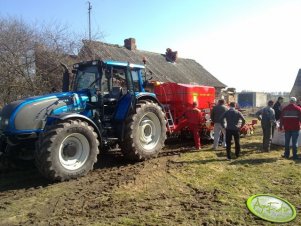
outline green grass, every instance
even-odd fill
[[[134,214],[127,216],[127,219],[132,219],[134,225],[143,222],[147,222],[151,225],[182,225],[270,225],[271,223],[258,219],[249,212],[246,207],[246,201],[249,196],[256,194],[272,194],[283,198],[291,202],[296,207],[298,212],[301,206],[301,197],[300,193],[301,183],[301,173],[300,162],[295,162],[291,160],[285,160],[280,158],[283,151],[281,147],[273,146],[271,153],[263,153],[259,152],[261,145],[261,136],[259,130],[253,136],[241,139],[242,147],[242,156],[230,162],[226,160],[224,148],[215,152],[208,147],[198,152],[185,153],[178,158],[168,161],[164,170],[164,166],[157,174],[148,169],[150,171],[141,173],[141,178],[138,177],[139,184],[131,184],[116,190],[116,198],[128,199],[135,200],[138,206],[142,204],[151,207],[148,211],[144,211],[142,216]],[[292,222],[287,225],[301,225],[301,221],[297,212],[297,218]],[[149,175],[146,180],[145,175]]]

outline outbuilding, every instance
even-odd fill
[[[238,103],[239,107],[243,108],[254,107],[262,107],[266,105],[267,101],[267,94],[262,92],[240,92],[242,93],[238,93]]]

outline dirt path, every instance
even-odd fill
[[[95,170],[86,176],[79,179],[61,183],[50,184],[43,178],[42,178],[34,167],[23,169],[16,169],[0,174],[0,225],[84,225],[96,223],[107,225],[110,221],[103,222],[103,219],[107,219],[126,216],[130,208],[133,211],[147,211],[149,207],[137,207],[135,201],[124,203],[122,199],[114,198],[114,191],[129,184],[142,183],[146,183],[143,178],[148,178],[148,173],[164,172],[168,171],[168,162],[177,158],[177,156],[186,151],[191,151],[191,148],[185,149],[174,146],[170,149],[167,148],[157,159],[133,164],[125,161],[119,152],[111,152],[103,156],[95,166]]]

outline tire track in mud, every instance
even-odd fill
[[[0,199],[0,209],[6,211],[10,211],[10,206],[15,202],[21,202],[25,198],[36,199],[29,210],[20,206],[17,210],[13,208],[11,211],[22,212],[27,212],[25,217],[19,218],[28,218],[28,220],[15,221],[11,221],[12,224],[21,225],[30,225],[34,224],[39,225],[43,224],[50,225],[60,225],[69,224],[86,225],[86,220],[81,222],[76,219],[79,217],[85,219],[94,218],[85,209],[98,209],[99,216],[96,218],[109,217],[108,207],[111,197],[111,193],[114,189],[122,184],[129,183],[135,180],[135,177],[146,162],[132,164],[125,162],[121,156],[113,156],[107,155],[97,163],[95,170],[84,177],[74,180],[61,183],[46,185],[46,181],[38,175],[36,176],[38,172],[34,169],[30,170],[28,174],[23,174],[18,170],[1,174],[1,180],[7,180],[7,177],[16,177],[16,184],[6,184],[1,188]],[[0,220],[0,225],[9,225],[4,222],[4,224]],[[34,181],[30,180],[34,176]]]
[[[176,148],[174,149],[166,149],[160,154],[158,158],[143,162],[134,163],[126,162],[123,157],[119,152],[113,152],[102,156],[97,163],[94,170],[84,177],[75,180],[59,183],[50,184],[43,178],[39,174],[35,168],[23,169],[17,169],[0,174],[1,181],[0,184],[0,210],[4,212],[7,217],[0,214],[0,225],[86,225],[90,223],[100,222],[104,219],[110,219],[118,217],[126,216],[129,208],[133,211],[148,211],[151,207],[148,205],[142,205],[138,206],[135,200],[114,199],[114,190],[122,186],[129,184],[135,184],[137,177],[145,167],[152,167],[157,164],[161,166],[157,170],[166,170],[166,164],[167,160],[191,149]],[[9,181],[6,183],[2,181]]]
[[[219,206],[222,204],[218,197],[222,194],[226,194],[224,192],[216,189],[214,189],[211,191],[195,187],[190,184],[180,180],[175,176],[174,177],[173,172],[180,170],[179,168],[184,167],[185,163],[176,161],[169,159],[166,163],[166,172],[172,177],[180,183],[186,188],[188,193],[191,198],[181,200],[179,203],[182,211],[185,213],[187,219],[193,220],[197,220],[196,224],[201,225],[208,225],[215,224],[217,225],[221,222],[217,222],[214,220],[209,220],[211,221],[205,220],[203,223],[202,219],[206,217],[210,211],[214,211],[218,212]]]

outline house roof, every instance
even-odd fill
[[[294,85],[291,91],[290,96],[294,96],[298,98],[301,98],[301,69],[299,69]]]
[[[110,44],[94,41],[83,41],[84,45],[79,54],[81,58],[85,59],[85,60],[93,58],[93,59],[110,60],[124,61],[137,64],[143,64],[142,60],[144,56],[147,61],[146,66],[152,73],[152,79],[164,82],[189,83],[196,83],[202,85],[213,86],[217,88],[223,88],[227,86],[221,82],[210,73],[198,63],[195,60],[182,58],[177,58],[176,63],[171,63],[166,60],[166,54],[155,53],[147,51],[139,50],[130,50],[122,46]]]

